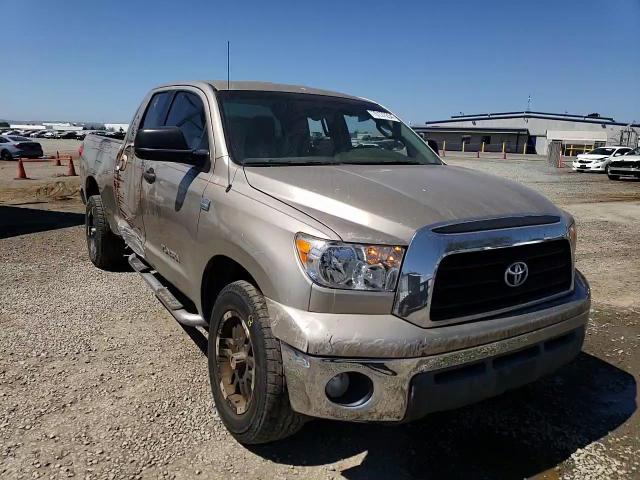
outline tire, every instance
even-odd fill
[[[13,158],[10,152],[6,150],[3,150],[0,154],[0,158],[5,161],[9,161],[13,159]]]
[[[89,257],[93,264],[100,269],[110,271],[121,271],[126,264],[126,260],[124,256],[126,251],[126,246],[123,240],[111,231],[104,210],[103,204],[100,195],[93,195],[88,198],[86,206],[85,223],[85,232]]]
[[[618,175],[612,175],[608,173],[607,174],[609,180],[613,180],[615,181],[620,180],[620,176]]]
[[[279,341],[273,335],[269,324],[270,320],[264,297],[254,286],[245,281],[236,281],[226,286],[220,293],[215,303],[209,325],[208,360],[210,382],[215,405],[224,425],[237,441],[243,444],[260,444],[280,440],[297,432],[303,424],[304,417],[291,409],[284,374]],[[231,351],[238,348],[238,337],[246,336],[249,340],[242,343],[247,354],[243,370],[242,360],[231,369],[228,357],[223,354],[223,350]],[[247,383],[251,379],[251,394],[247,395]],[[235,376],[238,386],[230,381]],[[231,331],[233,335],[233,339],[228,338]]]

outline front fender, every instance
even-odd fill
[[[289,207],[253,189],[241,180],[237,180],[229,192],[224,186],[214,183],[208,184],[204,196],[212,201],[209,211],[201,211],[198,228],[197,251],[190,257],[195,263],[191,267],[196,274],[198,285],[193,285],[192,298],[198,306],[203,304],[200,283],[209,260],[217,255],[224,255],[235,261],[249,272],[264,295],[282,304],[304,310],[308,309],[312,283],[299,265],[294,240],[296,233],[302,231],[320,237],[332,237],[331,233],[311,219],[306,222],[286,212]]]

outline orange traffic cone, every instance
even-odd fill
[[[480,158],[480,150],[478,150],[477,153],[477,158]]]
[[[18,179],[28,179],[28,178],[25,171],[22,159],[18,159],[18,166],[17,177],[15,177],[16,181]]]
[[[59,155],[56,155],[55,159],[54,157],[54,166],[62,166],[60,160]]]
[[[67,172],[66,176],[77,176],[77,174],[74,167],[73,161],[71,156],[69,156],[69,163]]]

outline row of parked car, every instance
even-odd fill
[[[43,156],[43,150],[42,145],[38,142],[33,140],[33,138],[43,138],[84,139],[87,134],[92,134],[119,139],[123,139],[125,134],[122,130],[117,132],[109,131],[96,131],[92,130],[80,131],[55,132],[51,130],[47,130],[36,132],[30,132],[22,133],[18,130],[6,130],[0,133],[0,159],[5,160],[11,160],[21,158],[38,158]]]
[[[577,172],[595,172],[606,173],[611,180],[619,180],[623,177],[631,177],[640,178],[640,147],[634,148],[626,146],[606,146],[597,148],[587,153],[578,155],[576,159],[572,162],[572,169]]]
[[[33,138],[45,138],[68,139],[73,139],[82,140],[85,138],[87,131],[56,131],[49,129],[37,131],[25,130],[9,130],[1,133],[5,136],[12,135]]]

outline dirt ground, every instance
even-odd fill
[[[26,204],[40,204],[55,200],[66,200],[78,197],[79,189],[79,178],[67,176],[69,169],[68,156],[71,156],[75,164],[73,168],[77,168],[78,150],[80,146],[80,142],[76,140],[60,139],[38,139],[37,141],[42,145],[45,156],[61,156],[61,166],[56,166],[54,160],[28,160],[23,162],[24,169],[28,179],[17,180],[18,172],[18,161],[0,161],[0,204],[9,204],[13,205]]]
[[[3,164],[0,170],[0,478],[120,478],[405,479],[421,478],[552,479],[640,478],[640,422],[637,387],[640,370],[640,257],[636,251],[640,234],[640,181],[610,182],[605,176],[550,169],[543,161],[515,158],[504,160],[446,155],[449,163],[483,170],[522,182],[544,193],[576,217],[579,229],[578,266],[591,282],[593,298],[590,326],[584,350],[575,361],[553,375],[531,385],[463,409],[433,415],[412,424],[395,426],[350,424],[317,420],[309,422],[300,433],[278,444],[246,448],[233,441],[216,415],[208,385],[205,335],[201,330],[183,328],[162,308],[135,272],[104,273],[92,267],[85,252],[82,206],[75,197],[33,196],[31,180],[17,186],[27,193],[15,194],[5,190],[16,184]],[[57,182],[43,170],[39,183]]]

